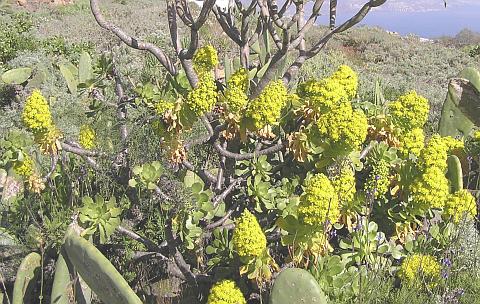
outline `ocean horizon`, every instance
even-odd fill
[[[426,38],[434,38],[442,36],[454,36],[463,29],[467,28],[473,31],[480,33],[480,0],[479,3],[466,5],[462,7],[449,7],[442,9],[416,12],[408,11],[372,10],[360,24],[362,25],[377,26],[393,32],[397,32],[402,35],[412,34]],[[337,24],[346,20],[352,16],[354,12],[346,12],[338,11]],[[326,13],[319,18],[318,23],[326,25],[329,19],[328,13]]]

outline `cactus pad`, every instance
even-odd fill
[[[142,302],[130,287],[127,282],[109,261],[97,248],[87,241],[71,231],[67,234],[64,245],[64,248],[70,261],[83,279],[96,295],[105,303],[128,304],[141,304]]]
[[[12,304],[33,303],[34,301],[32,293],[37,280],[36,280],[41,270],[41,256],[37,253],[34,252],[27,255],[23,260],[17,272],[15,281],[14,286]]]
[[[269,304],[299,304],[303,303],[308,304],[327,304],[327,299],[316,280],[308,271],[297,268],[289,268],[282,271],[276,279],[270,296]]]

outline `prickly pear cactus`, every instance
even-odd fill
[[[450,181],[451,188],[451,192],[453,193],[463,189],[463,176],[461,164],[460,160],[457,156],[453,155],[452,155],[448,157],[447,162],[448,167],[447,176]]]
[[[445,100],[439,125],[439,133],[443,136],[447,136],[460,137],[467,136],[475,125],[480,126],[480,72],[473,68],[467,68],[460,73],[458,78],[451,79],[448,88],[448,92],[446,100]]]
[[[89,287],[85,285],[83,289],[81,283],[82,279],[80,277],[77,281],[74,276],[79,276],[75,272],[71,264],[66,257],[66,254],[63,249],[57,260],[55,268],[55,273],[51,295],[50,304],[68,304],[72,303],[83,304],[91,304],[91,291]]]
[[[141,301],[125,280],[115,268],[101,252],[93,245],[81,237],[71,231],[67,234],[64,245],[64,248],[70,261],[80,275],[96,295],[105,303],[128,304],[141,304]]]
[[[303,303],[308,304],[327,304],[327,299],[316,280],[308,271],[297,268],[289,268],[282,271],[276,279],[273,286],[269,301],[269,304],[299,304]]]
[[[12,304],[34,303],[36,301],[33,297],[33,290],[41,270],[41,256],[37,253],[33,252],[26,256],[22,262],[17,272],[14,287],[12,300]]]

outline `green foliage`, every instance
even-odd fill
[[[80,222],[88,228],[82,232],[82,236],[94,235],[97,231],[99,235],[101,243],[104,243],[109,239],[111,235],[120,224],[121,220],[119,216],[121,215],[122,211],[121,209],[117,207],[116,201],[115,197],[112,197],[106,202],[103,197],[97,194],[93,200],[91,197],[83,197],[82,200],[83,205],[79,210],[79,216]]]
[[[16,13],[7,15],[8,19],[1,16],[0,23],[0,37],[3,37],[0,41],[0,63],[6,63],[10,60],[16,57],[16,56],[20,51],[31,50],[35,49],[37,41],[35,37],[32,34],[32,30],[33,24],[31,16],[27,13],[23,12],[24,13]]]
[[[135,166],[132,171],[134,175],[134,178],[129,180],[129,186],[132,187],[143,186],[150,190],[155,190],[157,187],[157,183],[164,172],[164,169],[161,163],[157,161],[153,161],[155,162],[145,164],[140,166]]]

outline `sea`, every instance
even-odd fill
[[[393,32],[397,32],[402,35],[413,34],[425,38],[434,38],[442,36],[454,36],[463,29],[467,28],[473,31],[480,33],[480,0],[476,3],[473,3],[462,6],[448,7],[434,10],[417,12],[407,11],[388,11],[379,9],[371,11],[360,24],[374,26],[378,26]],[[337,24],[346,20],[352,16],[354,12],[347,12],[343,13],[339,11],[337,18]],[[324,24],[328,24],[328,14],[325,14],[319,18],[318,23]]]

